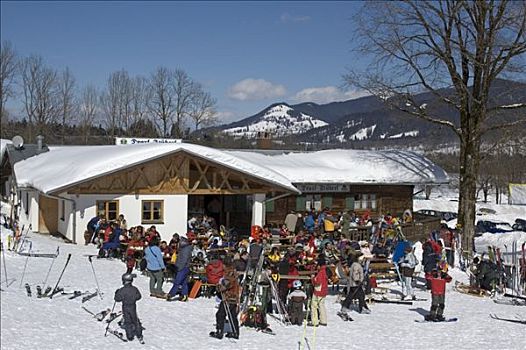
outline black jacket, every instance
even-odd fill
[[[141,299],[141,294],[139,290],[134,286],[130,284],[126,284],[121,288],[116,291],[115,294],[114,300],[118,302],[122,302],[124,307],[125,306],[134,306],[136,302],[137,301]]]

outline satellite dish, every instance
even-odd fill
[[[21,149],[23,147],[24,143],[24,141],[22,137],[18,135],[17,135],[13,137],[12,142],[15,148],[17,149]]]

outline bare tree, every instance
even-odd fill
[[[67,66],[66,69],[62,71],[57,80],[57,84],[59,108],[60,118],[61,116],[62,131],[61,140],[63,145],[65,143],[66,127],[68,122],[72,122],[75,115],[77,106],[76,101],[75,78]]]
[[[464,230],[463,247],[467,252],[471,251],[474,232],[476,192],[476,181],[480,163],[480,150],[482,138],[487,132],[520,125],[526,118],[517,118],[503,122],[496,121],[494,117],[497,112],[525,107],[526,103],[516,103],[508,105],[496,105],[492,99],[490,89],[499,77],[511,72],[517,77],[524,75],[524,55],[526,51],[526,2],[481,0],[477,1],[430,1],[368,2],[357,17],[357,27],[360,51],[373,57],[373,62],[364,74],[352,72],[345,77],[348,83],[363,88],[380,97],[394,107],[410,115],[450,128],[460,138],[460,166],[459,221]],[[461,121],[448,120],[412,97],[423,89],[431,93],[444,105],[458,113]]]
[[[215,109],[216,104],[216,100],[207,92],[206,93],[198,83],[196,86],[197,90],[194,97],[193,102],[190,108],[189,115],[194,124],[195,130],[197,130],[201,127],[204,127],[213,125],[218,122],[217,113]]]
[[[174,111],[174,100],[171,83],[173,74],[168,68],[162,67],[158,67],[151,76],[149,82],[149,93],[147,101],[147,105],[148,109],[151,114],[155,124],[163,137],[168,137]]]
[[[13,97],[15,92],[13,87],[15,82],[15,76],[17,71],[18,65],[18,59],[16,53],[14,49],[9,41],[3,41],[0,52],[0,125],[2,120],[6,113],[5,108],[6,103],[9,97]]]
[[[196,97],[199,91],[197,84],[192,80],[186,72],[180,69],[178,69],[173,72],[172,88],[174,99],[174,107],[172,131],[172,136],[179,138],[183,138],[185,122],[189,116]]]
[[[147,107],[147,101],[149,96],[148,83],[147,79],[141,76],[137,76],[131,80],[131,105],[132,103],[131,119],[129,127],[129,134],[132,135],[140,134],[141,130],[136,129],[136,126],[141,125],[140,121],[146,118],[148,110]]]
[[[92,85],[87,85],[82,91],[80,95],[79,112],[79,118],[78,122],[83,134],[85,144],[88,144],[88,140],[90,135],[90,131],[94,123],[96,118],[99,111],[99,94],[96,88]]]
[[[121,70],[110,74],[107,83],[106,91],[102,94],[102,103],[105,113],[105,123],[109,131],[109,136],[113,139],[116,135],[117,131],[122,132],[123,130],[127,131],[131,121],[132,103],[132,85],[131,80],[127,71]]]
[[[28,117],[29,131],[29,140],[33,140],[32,128],[34,123],[37,129],[37,133],[43,133],[48,124],[56,120],[58,109],[58,95],[56,89],[56,83],[57,75],[55,70],[45,65],[41,56],[33,55],[23,60],[22,77],[22,81],[24,96],[24,108]]]

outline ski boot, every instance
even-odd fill
[[[435,321],[436,317],[432,314],[428,314],[424,316],[424,319],[427,321]]]
[[[215,330],[217,331],[213,331],[209,333],[209,336],[212,337],[219,339],[222,339],[223,337],[223,332],[219,330]]]
[[[239,335],[237,333],[227,332],[225,336],[226,338],[239,339]]]
[[[179,301],[184,302],[188,301],[188,296],[186,295],[181,295],[179,299]]]

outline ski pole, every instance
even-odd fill
[[[63,275],[67,267],[71,257],[71,253],[69,253],[67,259],[66,263],[60,275],[58,280],[49,297],[52,299],[53,295],[56,291]]]
[[[24,267],[23,272],[20,283],[20,287],[21,289],[22,285],[24,278],[26,270],[26,269],[30,255],[28,254],[27,258],[26,259]]]
[[[50,274],[50,272],[52,269],[54,263],[56,259],[57,258],[54,258],[53,257],[52,262],[49,268],[44,281],[43,282],[43,286],[46,286],[48,278]],[[57,245],[57,257],[59,253],[59,248]]]
[[[104,336],[106,337],[107,335],[108,330],[110,325],[110,323],[109,321],[106,327]],[[110,313],[110,316],[114,311],[114,309],[116,305],[116,301],[114,301],[114,303]]]
[[[94,268],[92,260],[92,256],[91,255],[87,257],[90,263],[94,277],[97,287],[97,291],[100,298],[103,300],[102,293],[101,293],[98,281]]]
[[[1,243],[1,250],[3,262],[4,270],[5,274],[6,286],[9,287],[8,282],[7,271],[5,259],[5,253],[3,243]]]

